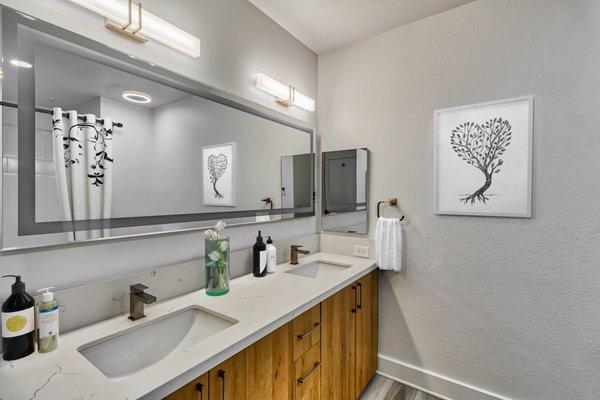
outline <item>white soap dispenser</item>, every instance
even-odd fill
[[[42,300],[37,305],[37,330],[38,352],[43,353],[50,352],[56,349],[58,344],[59,326],[59,316],[58,301],[54,299],[54,294],[50,291],[54,287],[49,287],[38,290],[37,292],[42,294]]]
[[[276,266],[277,265],[276,256],[277,253],[276,248],[273,244],[273,242],[270,236],[269,235],[267,242],[266,248],[267,254],[267,273],[271,273],[275,272]]]

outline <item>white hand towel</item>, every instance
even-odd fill
[[[402,233],[400,221],[398,218],[386,218],[380,217],[377,222],[375,239],[376,255],[376,260],[380,269],[385,270],[393,270],[397,272],[401,271],[402,261]]]

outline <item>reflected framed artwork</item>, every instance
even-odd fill
[[[531,218],[533,119],[533,95],[459,107],[436,110],[434,114],[435,119],[434,138],[434,209],[436,214]]]
[[[232,207],[236,206],[236,148],[235,142],[226,143],[202,147],[203,200],[204,205]]]

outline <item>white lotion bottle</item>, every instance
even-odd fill
[[[276,267],[277,263],[276,256],[277,258],[277,253],[276,248],[273,244],[273,242],[270,236],[269,235],[267,242],[266,248],[267,256],[267,273],[271,273],[275,272]]]

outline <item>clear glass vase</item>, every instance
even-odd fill
[[[212,238],[214,239],[205,238],[205,254],[206,276],[206,294],[212,296],[220,296],[229,292],[230,264],[230,253],[229,238]]]

